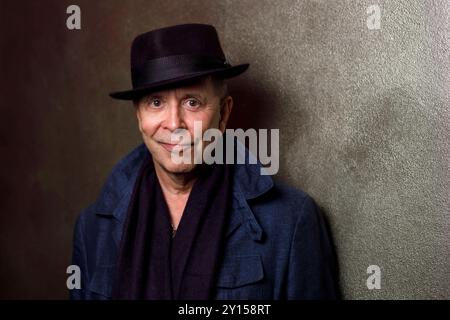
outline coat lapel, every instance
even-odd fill
[[[116,249],[119,248],[123,229],[134,186],[146,152],[148,152],[145,144],[141,144],[117,164],[107,181],[104,188],[101,193],[96,208],[96,214],[102,216],[107,216],[113,219],[113,225],[112,236]]]
[[[273,179],[266,175],[261,175],[261,165],[245,146],[236,139],[237,164],[240,158],[243,163],[235,165],[233,188],[233,201],[230,222],[226,233],[228,237],[236,230],[241,227],[245,228],[247,233],[252,240],[259,241],[262,239],[264,233],[254,214],[249,205],[248,201],[261,196],[270,190],[273,186]]]

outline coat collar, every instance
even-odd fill
[[[245,164],[234,164],[233,196],[232,211],[227,232],[227,236],[231,234],[234,230],[243,225],[252,239],[256,241],[260,241],[263,235],[263,231],[248,204],[248,200],[254,199],[268,192],[273,186],[273,180],[268,176],[260,174],[261,166],[250,152],[236,139],[236,146],[237,154],[244,157]],[[149,152],[145,144],[141,144],[119,162],[113,170],[101,192],[100,196],[95,205],[96,215],[114,217],[117,223],[115,228],[114,237],[116,244],[120,242],[123,226],[134,185],[145,154]]]

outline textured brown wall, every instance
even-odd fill
[[[330,224],[339,257],[342,290],[345,298],[450,298],[449,204],[450,192],[449,155],[450,70],[449,65],[450,5],[448,1],[375,1],[267,1],[263,0],[183,1],[1,1],[0,5],[1,131],[0,298],[65,298],[65,269],[70,262],[73,223],[80,210],[94,200],[109,171],[117,160],[140,141],[133,112],[129,104],[109,99],[107,92],[129,87],[129,45],[136,34],[158,27],[187,22],[213,23],[232,62],[251,62],[250,70],[230,86],[237,102],[232,126],[281,129],[281,171],[277,178],[308,191],[324,209]],[[82,13],[82,30],[72,32],[65,27],[66,7],[71,4],[80,5]],[[372,263],[382,268],[382,290],[369,291],[366,286],[366,269]],[[381,31],[366,28],[366,7],[378,3],[382,9]]]

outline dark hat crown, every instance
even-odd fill
[[[136,37],[132,44],[131,53],[131,68],[141,66],[147,61],[163,57],[179,55],[197,55],[214,57],[225,61],[225,57],[219,41],[218,35],[216,30],[213,26],[204,24],[183,24],[150,31]]]
[[[204,24],[183,24],[157,29],[141,34],[134,39],[131,48],[131,75],[132,89],[124,91],[111,92],[110,97],[126,100],[133,100],[153,90],[171,86],[180,85],[196,78],[212,75],[223,78],[230,78],[235,77],[247,70],[249,64],[230,65],[223,52],[215,26]]]

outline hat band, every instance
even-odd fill
[[[134,88],[162,81],[173,79],[177,77],[210,70],[232,67],[226,60],[210,56],[190,55],[174,55],[150,60],[139,66],[132,68],[132,84]]]

